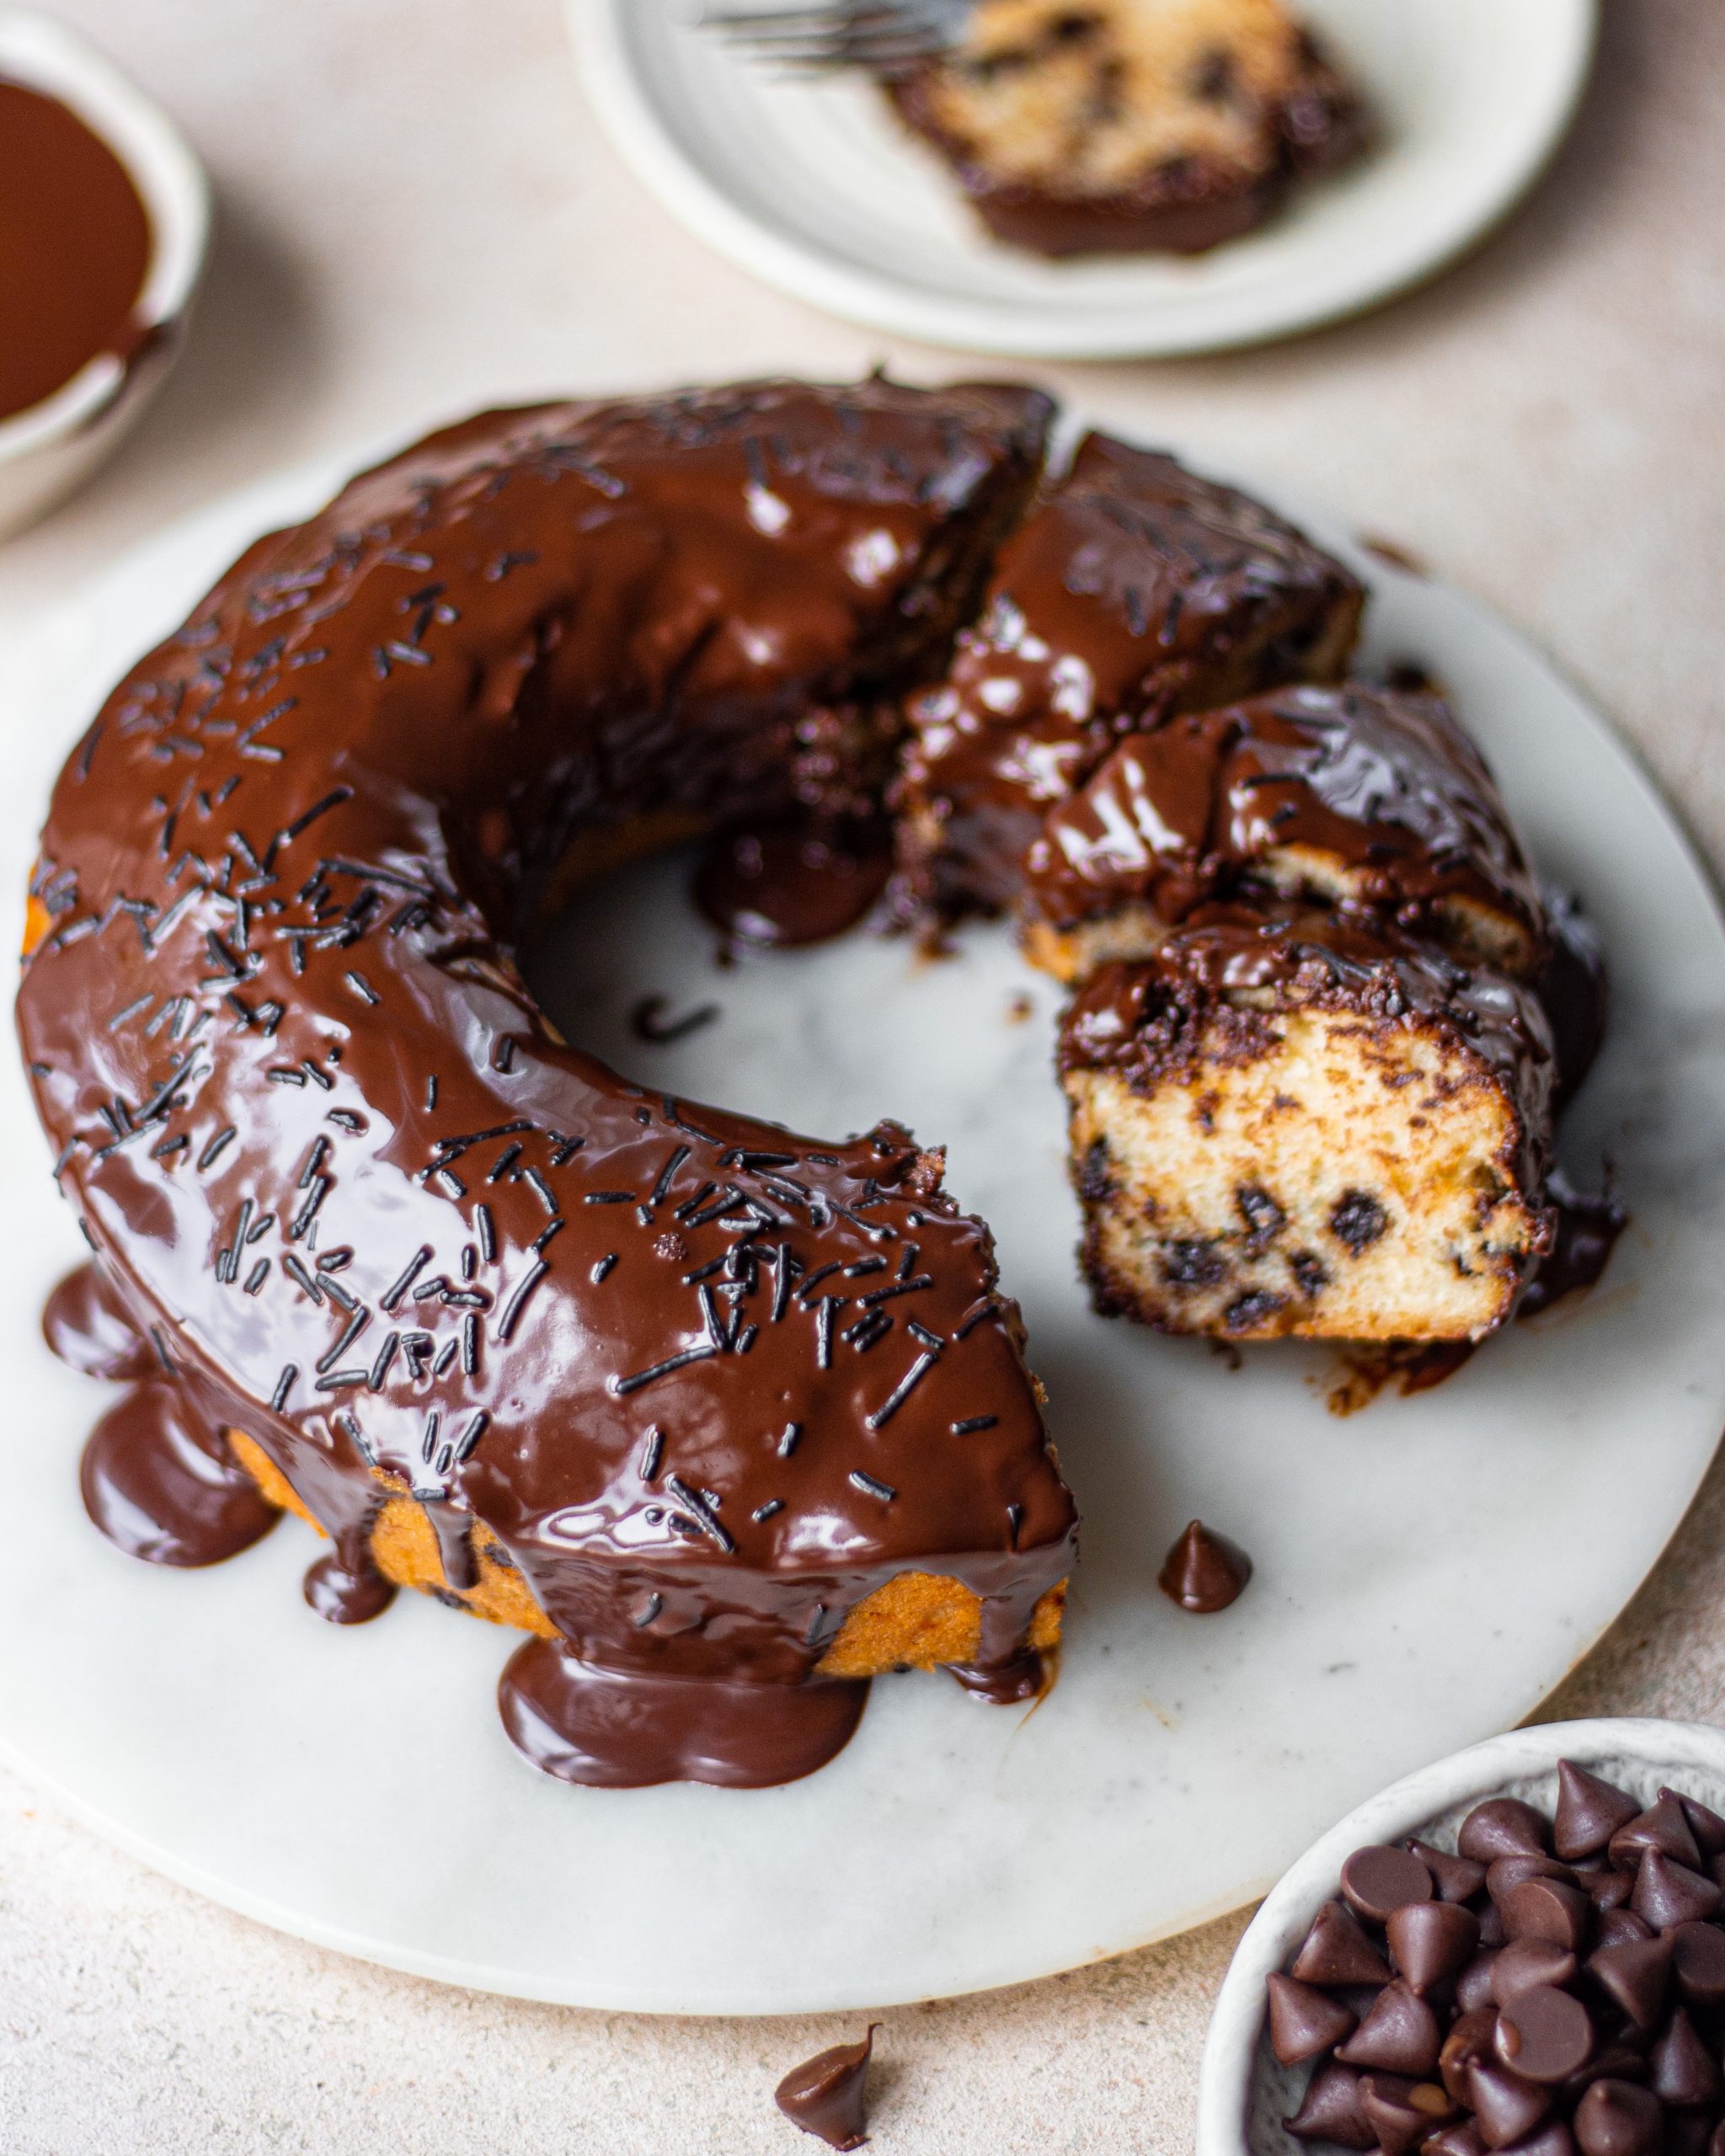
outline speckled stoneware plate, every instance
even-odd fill
[[[1685,1511],[1725,1420],[1725,934],[1694,857],[1633,760],[1541,657],[1456,593],[1364,557],[1319,515],[1307,519],[1375,584],[1371,656],[1423,660],[1449,682],[1546,867],[1580,886],[1602,927],[1619,985],[1616,1027],[1565,1138],[1583,1177],[1610,1152],[1636,1218],[1600,1291],[1494,1342],[1446,1386],[1340,1421],[1325,1411],[1328,1353],[1291,1345],[1251,1352],[1236,1370],[1206,1348],[1092,1316],[1079,1286],[1050,1049],[1055,993],[1021,966],[1004,929],[973,933],[944,963],[870,937],[719,971],[672,857],[595,891],[542,955],[537,978],[565,1030],[653,1083],[839,1134],[892,1113],[950,1148],[951,1186],[994,1223],[1087,1524],[1060,1682],[1034,1712],[981,1706],[940,1675],[883,1680],[852,1747],[820,1774],[779,1791],[580,1790],[539,1778],[508,1747],[491,1700],[511,1639],[411,1595],[367,1629],[334,1630],[300,1599],[310,1537],[289,1522],[253,1552],[204,1574],[158,1572],[118,1555],[83,1518],[77,1453],[104,1394],[51,1362],[35,1331],[44,1290],[80,1253],[13,1059],[0,1060],[0,1343],[9,1392],[0,1435],[10,1528],[0,1581],[0,1748],[104,1833],[205,1892],[295,1933],[446,1981],[601,2008],[742,2013],[880,2004],[1031,1978],[1166,1935],[1259,1894],[1326,1824],[1398,1774],[1520,1719],[1620,1610]],[[49,779],[102,691],[257,530],[308,511],[338,475],[328,469],[254,487],[136,554],[27,647],[0,652],[8,782],[0,802],[0,884],[10,936]],[[1162,1551],[1194,1513],[1247,1545],[1258,1565],[1247,1593],[1223,1615],[1187,1616],[1155,1587]],[[649,991],[721,1015],[674,1046],[634,1040],[627,1013]]]
[[[697,23],[703,0],[564,0],[592,107],[637,174],[692,229],[748,271],[816,306],[885,331],[961,348],[1028,356],[1121,359],[1217,350],[1285,336],[1373,305],[1434,273],[1476,240],[1520,197],[1563,136],[1584,80],[1593,45],[1598,0],[1298,0],[1299,7],[1365,87],[1381,121],[1378,147],[1341,173],[1297,193],[1284,213],[1258,232],[1191,259],[1152,254],[1055,264],[999,244],[980,231],[946,168],[900,126],[868,79],[784,80],[740,60]]]

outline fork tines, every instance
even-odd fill
[[[718,7],[705,11],[698,26],[714,29],[754,59],[794,72],[821,72],[852,67],[889,73],[913,67],[948,50],[957,37],[959,10],[941,0],[815,0],[815,4],[786,8]]]

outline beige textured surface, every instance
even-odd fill
[[[917,376],[959,371],[952,356],[889,346],[755,287],[688,238],[620,172],[579,101],[553,0],[61,0],[57,12],[98,36],[178,111],[214,171],[223,225],[205,312],[181,373],[122,458],[48,526],[0,552],[0,637],[133,538],[273,462],[428,419],[482,398],[777,367],[844,374],[884,355]],[[1578,134],[1537,199],[1469,264],[1388,313],[1273,352],[1169,367],[1046,370],[1050,382],[1123,425],[1180,440],[1324,494],[1542,637],[1639,744],[1717,862],[1725,857],[1725,755],[1720,755],[1721,360],[1725,344],[1725,168],[1716,146],[1725,93],[1725,14],[1714,0],[1610,0],[1603,66]],[[268,1934],[156,1879],[0,1779],[0,2117],[11,2156],[94,2150],[425,2152],[506,2148],[515,2156],[788,2150],[800,2145],[770,2109],[771,2086],[790,2063],[850,2030],[830,2023],[669,2024],[522,2007],[398,1979]],[[890,2014],[880,2037],[876,2145],[897,2155],[1124,2151],[1183,2156],[1207,2007],[1240,1924],[1237,1919],[1106,1967],[997,1997]],[[1725,1716],[1725,1475],[1718,1470],[1653,1582],[1551,1709]]]

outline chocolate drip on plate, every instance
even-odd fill
[[[92,1261],[75,1269],[52,1290],[43,1312],[42,1331],[51,1350],[68,1366],[88,1375],[112,1381],[136,1380],[161,1369],[158,1356],[147,1339],[139,1332],[100,1266]]]
[[[128,1554],[157,1564],[199,1568],[223,1561],[251,1546],[270,1531],[280,1516],[234,1458],[221,1433],[201,1423],[184,1392],[161,1377],[131,1385],[99,1421],[84,1449],[79,1479],[86,1509],[109,1540]]]

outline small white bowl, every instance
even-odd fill
[[[1697,1723],[1626,1718],[1577,1721],[1515,1730],[1446,1758],[1402,1780],[1359,1806],[1310,1849],[1277,1883],[1241,1940],[1216,2001],[1200,2069],[1195,2156],[1305,2156],[1304,2145],[1288,2134],[1279,2121],[1295,2109],[1310,2068],[1279,2067],[1268,2043],[1266,1980],[1288,1966],[1322,1903],[1337,1895],[1342,1863],[1359,1846],[1396,1843],[1414,1834],[1449,1847],[1466,1812],[1485,1797],[1508,1793],[1551,1811],[1555,1804],[1557,1763],[1569,1758],[1651,1804],[1659,1785],[1667,1783],[1717,1809],[1725,1807],[1725,1731]]]
[[[161,385],[179,350],[204,265],[210,222],[209,189],[201,166],[173,121],[84,40],[34,9],[0,7],[0,76],[61,100],[109,147],[126,168],[147,210],[152,234],[152,254],[136,312],[146,335],[133,359],[100,354],[46,399],[0,422],[0,538],[39,517],[67,494],[112,450]]]

